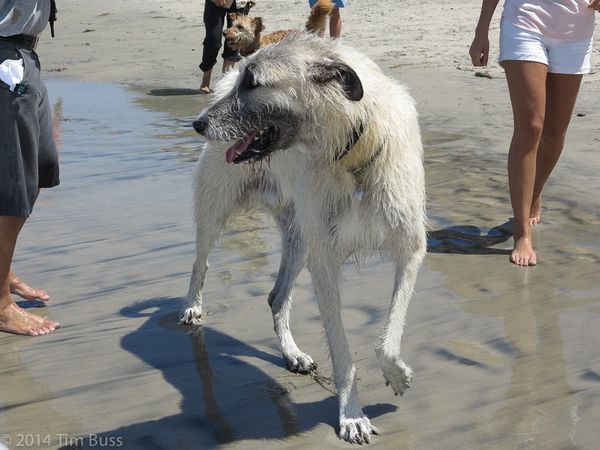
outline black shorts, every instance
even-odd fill
[[[22,59],[24,67],[23,92],[19,93],[10,90],[8,85],[0,80],[0,216],[27,217],[31,214],[39,189],[59,185],[59,173],[58,156],[53,137],[52,117],[46,89],[40,77],[40,65],[36,52],[16,44],[0,40],[0,63],[8,59]]]

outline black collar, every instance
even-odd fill
[[[334,160],[336,162],[340,160],[348,154],[363,134],[365,130],[365,127],[363,123],[360,123],[357,127],[353,129],[352,135],[344,149],[341,150],[336,156]],[[351,171],[352,175],[359,180],[367,169],[372,165],[382,152],[382,147],[380,146],[376,152],[374,152],[367,162],[361,166]]]
[[[362,135],[364,131],[364,124],[360,123],[358,127],[353,129],[352,135],[350,139],[344,149],[337,154],[335,158],[335,162],[340,160],[349,153],[352,148],[356,143]]]

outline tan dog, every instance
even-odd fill
[[[280,41],[291,32],[295,30],[281,30],[270,33],[263,36],[261,33],[264,29],[261,17],[252,17],[237,13],[230,13],[229,16],[233,21],[232,26],[226,29],[223,34],[229,47],[240,52],[241,56],[247,56],[253,53],[260,48]],[[334,9],[334,5],[331,0],[319,0],[312,8],[305,27],[306,31],[320,35],[324,34],[328,17]]]

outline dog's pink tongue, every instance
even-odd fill
[[[252,141],[259,131],[257,130],[250,133],[227,150],[226,155],[226,161],[231,164],[235,158],[235,157],[243,153],[248,147]]]

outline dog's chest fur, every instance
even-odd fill
[[[332,165],[317,168],[305,160],[300,164],[301,159],[293,156],[293,152],[282,153],[271,164],[270,173],[278,180],[277,184],[282,196],[296,206],[297,220],[304,224],[303,229],[309,229],[314,222],[323,222],[327,224],[329,237],[333,239],[338,250],[343,253],[362,252],[379,248],[383,242],[387,226],[383,216],[375,205],[374,192],[369,184],[357,182],[356,178],[342,167]]]

